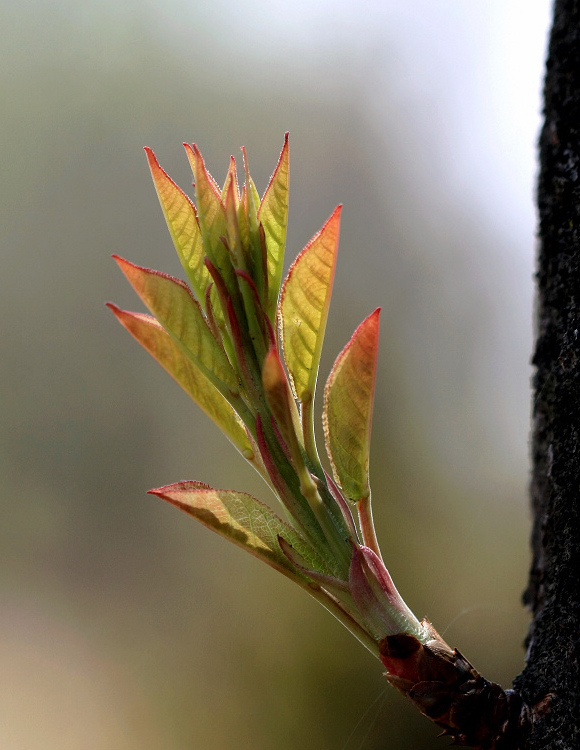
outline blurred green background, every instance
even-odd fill
[[[249,491],[267,500],[267,491],[215,428],[112,318],[103,301],[142,309],[110,257],[112,253],[181,276],[140,147],[152,146],[165,169],[188,191],[191,179],[181,141],[197,141],[216,180],[224,181],[229,155],[245,144],[258,190],[264,190],[288,129],[291,135],[291,203],[287,261],[291,260],[340,201],[344,204],[340,257],[320,379],[357,325],[376,305],[384,307],[371,465],[377,527],[387,562],[400,591],[419,617],[425,615],[489,677],[508,685],[522,666],[527,617],[519,602],[528,568],[527,454],[535,218],[533,206],[534,150],[549,3],[367,0],[110,1],[4,0],[0,7],[1,270],[0,451],[0,748],[8,750],[272,750],[366,750],[444,747],[434,728],[386,686],[378,663],[320,607],[280,576],[145,492],[149,488],[186,478]]]

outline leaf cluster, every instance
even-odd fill
[[[260,198],[250,174],[246,154],[242,148],[245,182],[240,190],[233,156],[222,189],[208,172],[198,146],[184,144],[194,178],[195,202],[190,199],[161,168],[150,148],[146,153],[164,217],[189,283],[116,257],[117,263],[151,314],[125,311],[108,304],[121,323],[184,389],[268,483],[285,509],[286,520],[248,493],[215,489],[197,481],[183,482],[150,491],[173,504],[299,583],[336,615],[375,654],[377,641],[388,632],[422,633],[420,625],[401,600],[383,564],[373,525],[370,507],[369,450],[379,331],[379,310],[375,310],[361,324],[338,357],[324,388],[323,422],[326,448],[332,468],[332,478],[323,470],[314,436],[314,397],[335,272],[342,210],[339,205],[295,260],[282,281],[288,215],[289,154],[287,133],[283,149],[264,195]]]

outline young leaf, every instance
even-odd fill
[[[268,285],[266,249],[262,244],[260,230],[257,216],[260,203],[260,198],[254,183],[250,175],[246,150],[242,147],[245,177],[245,182],[240,203],[241,213],[244,214],[239,217],[240,229],[240,236],[243,240],[246,257],[245,269],[249,272],[258,291],[262,307],[267,308]]]
[[[248,248],[250,245],[250,228],[248,218],[248,198],[246,184],[242,188],[240,198],[237,207],[238,229],[242,246]]]
[[[222,191],[221,192],[221,200],[223,205],[226,206],[226,198],[231,184],[233,187],[233,191],[232,196],[233,196],[236,208],[238,207],[240,198],[239,193],[239,189],[237,179],[237,175],[235,158],[231,156],[228,170]]]
[[[258,212],[258,221],[262,224],[265,233],[267,252],[267,264],[269,281],[268,288],[268,301],[267,312],[273,320],[282,275],[286,237],[288,210],[289,178],[289,162],[288,133],[286,133],[284,144],[277,166],[262,199]]]
[[[310,241],[292,264],[282,287],[279,305],[279,321],[281,329],[284,356],[295,394],[301,402],[310,402],[313,398],[333,283],[338,245],[341,206],[338,206],[322,228]]]
[[[238,214],[236,206],[235,189],[233,181],[229,180],[227,188],[224,206],[224,212],[226,223],[226,236],[229,248],[236,267],[240,267],[244,268],[245,265],[241,250],[241,241],[238,223]]]
[[[226,223],[224,207],[221,198],[220,191],[215,181],[206,169],[204,161],[195,143],[191,146],[184,144],[194,177],[197,209],[202,236],[206,253],[223,274],[227,274],[227,253],[220,238],[226,236]]]
[[[149,491],[188,513],[209,528],[266,562],[274,568],[301,584],[305,582],[304,574],[295,569],[280,547],[278,537],[282,537],[306,563],[309,568],[324,574],[330,573],[325,564],[300,535],[273,512],[270,508],[247,493],[228,490],[214,489],[200,482],[190,481],[170,485]]]
[[[146,154],[156,190],[169,230],[177,252],[197,299],[203,304],[205,300],[205,292],[210,280],[209,274],[204,264],[204,251],[201,232],[194,206],[187,196],[171,179],[159,165],[153,151],[145,147]]]
[[[262,370],[262,381],[267,403],[283,438],[290,451],[297,470],[303,465],[300,448],[300,436],[298,416],[295,403],[291,393],[281,360],[276,349],[272,348],[265,357]]]
[[[113,256],[138,295],[164,328],[183,349],[193,362],[227,398],[233,393],[237,396],[239,387],[238,379],[223,350],[214,337],[202,313],[199,305],[185,283],[163,273],[135,265],[117,256]]]
[[[245,147],[241,148],[243,156],[245,179],[245,184],[247,192],[247,212],[251,232],[257,232],[257,215],[260,204],[260,198],[258,192],[250,174],[247,153]]]
[[[153,356],[221,430],[246,459],[252,460],[254,452],[241,419],[229,403],[198,368],[192,364],[190,360],[155,318],[144,314],[125,311],[108,302],[109,308],[121,323],[146,350]]]
[[[326,446],[336,480],[350,499],[357,501],[370,495],[368,470],[372,413],[374,393],[379,331],[379,308],[366,318],[356,330],[350,341],[338,356],[325,387],[324,396],[323,419]]]

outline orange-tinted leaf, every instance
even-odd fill
[[[225,207],[227,202],[227,197],[231,184],[233,188],[232,196],[234,199],[236,210],[239,203],[239,189],[237,179],[237,175],[235,158],[231,156],[228,170],[222,191],[221,192],[221,197],[222,203]]]
[[[133,336],[165,369],[197,404],[214,422],[239,451],[250,461],[253,456],[253,450],[241,419],[232,407],[201,371],[190,360],[154,317],[144,314],[124,311],[109,302],[108,306],[120,322]]]
[[[286,540],[311,569],[324,573],[328,572],[324,563],[298,533],[280,518],[267,506],[249,494],[235,491],[214,489],[202,483],[192,481],[170,485],[149,491],[183,510],[198,520],[204,525],[243,548],[294,580],[304,584],[306,576],[297,570],[282,551],[278,542],[279,536]]]
[[[363,321],[337,359],[325,387],[323,417],[326,446],[336,480],[348,497],[356,501],[369,496],[369,452],[378,345],[380,308]]]
[[[145,148],[149,165],[157,193],[175,248],[197,298],[203,305],[205,295],[205,291],[210,281],[209,274],[204,264],[204,251],[201,232],[193,203],[187,196],[171,179],[159,165],[154,154],[151,149]]]
[[[289,162],[288,133],[286,133],[284,145],[276,168],[262,199],[258,212],[258,221],[262,223],[265,233],[267,252],[267,263],[269,280],[268,289],[268,313],[273,320],[282,275],[286,237],[288,210],[289,178]]]
[[[301,402],[308,402],[313,398],[333,283],[338,246],[341,206],[338,206],[322,228],[312,239],[292,264],[282,287],[279,305],[279,319],[285,360],[296,396]]]
[[[205,319],[199,305],[184,282],[157,271],[140,267],[118,257],[114,256],[121,269],[143,302],[175,341],[180,345],[187,356],[222,393],[227,398],[232,393],[237,395],[239,386],[238,379],[223,350],[216,340]]]
[[[296,406],[291,393],[283,366],[276,349],[274,348],[269,351],[264,360],[262,371],[262,381],[267,403],[275,419],[282,435],[296,462],[302,464],[299,443],[300,428]]]

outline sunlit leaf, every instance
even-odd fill
[[[231,156],[228,170],[222,191],[221,192],[221,200],[223,205],[225,206],[227,197],[231,184],[233,187],[232,197],[234,198],[236,209],[237,209],[239,202],[239,189],[237,179],[237,175],[235,158]]]
[[[227,265],[227,252],[220,238],[226,236],[226,218],[219,188],[213,178],[206,169],[204,161],[196,145],[184,144],[194,177],[196,201],[199,223],[206,253],[218,268],[223,275],[228,274]]]
[[[250,174],[247,153],[245,147],[242,147],[242,151],[244,164],[245,178],[245,183],[247,194],[247,213],[250,229],[254,234],[257,230],[257,215],[260,204],[260,198],[258,192]]]
[[[265,245],[260,240],[261,231],[259,227],[258,212],[260,201],[259,195],[250,174],[246,150],[242,148],[245,176],[245,182],[241,196],[239,217],[240,233],[244,247],[245,257],[245,268],[250,274],[258,292],[262,308],[266,308],[268,283],[267,272],[267,261]]]
[[[246,185],[244,185],[242,189],[237,211],[238,219],[238,229],[240,236],[240,241],[244,247],[250,247],[250,229],[248,219],[248,198]]]
[[[262,382],[267,403],[282,435],[295,461],[301,463],[299,435],[299,421],[295,403],[291,393],[283,366],[276,349],[274,348],[269,351],[264,360],[262,371]]]
[[[235,491],[214,489],[200,482],[190,481],[170,485],[149,491],[183,510],[194,517],[204,525],[243,548],[281,572],[299,582],[304,582],[306,576],[293,567],[288,558],[282,551],[278,542],[278,536],[282,537],[297,553],[309,568],[324,573],[328,572],[324,563],[299,534],[280,518],[267,506],[249,494]]]
[[[257,219],[257,215],[260,204],[260,197],[256,187],[251,176],[248,176],[248,180],[247,180],[249,188],[248,193],[249,200],[249,204],[252,208],[251,216],[253,221],[255,216],[256,220]],[[256,224],[257,227],[257,220]]]
[[[118,264],[132,286],[147,307],[171,336],[182,348],[192,361],[227,398],[230,392],[237,394],[239,386],[238,379],[223,350],[214,337],[204,317],[200,307],[185,283],[166,274],[137,266],[121,258],[114,256]]]
[[[333,283],[338,245],[341,206],[338,206],[322,228],[312,239],[292,264],[282,287],[279,305],[279,316],[285,360],[296,396],[300,401],[308,402],[313,398]]]
[[[159,165],[154,154],[151,149],[145,148],[150,169],[161,206],[178,255],[187,275],[193,290],[200,303],[204,304],[205,291],[210,281],[209,274],[204,264],[204,251],[201,232],[193,203],[187,196],[171,179]]]
[[[235,260],[236,267],[244,267],[244,262],[241,256],[241,241],[238,223],[238,213],[236,208],[235,187],[232,181],[229,181],[227,189],[225,205],[226,233],[229,246],[232,256]]]
[[[369,452],[378,345],[380,309],[377,309],[361,323],[346,346],[338,356],[325,387],[324,397],[323,420],[326,446],[336,480],[348,497],[356,501],[369,496]]]
[[[219,428],[240,452],[250,461],[253,456],[253,450],[241,419],[228,402],[199,369],[190,360],[154,317],[144,314],[124,311],[109,302],[108,306],[120,322],[149,353],[154,357]]]
[[[265,233],[267,252],[267,263],[269,279],[268,292],[268,314],[273,318],[282,275],[286,237],[288,210],[289,178],[289,162],[288,133],[286,133],[284,145],[278,163],[263,197],[258,212],[258,221],[262,223]]]

